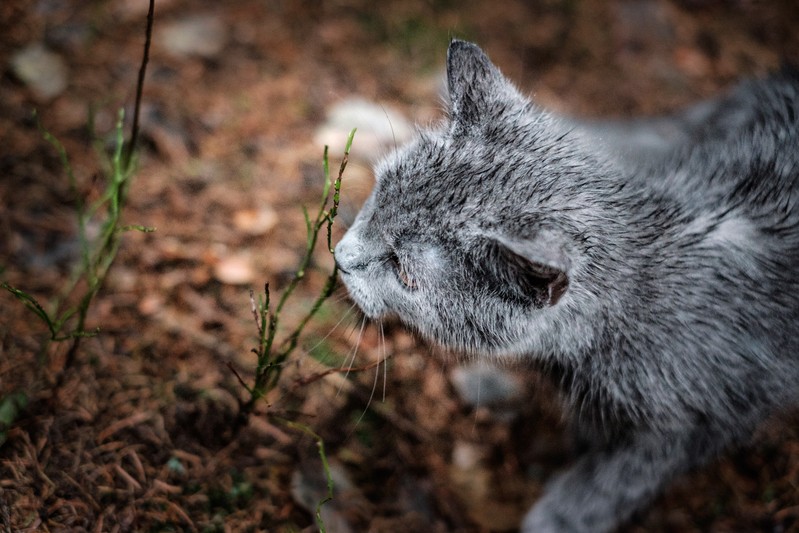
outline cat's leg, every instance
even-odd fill
[[[645,433],[635,435],[625,444],[606,450],[589,452],[570,468],[547,484],[544,494],[527,515],[522,526],[522,533],[608,532],[613,530],[635,512],[653,500],[666,483],[698,462],[702,462],[710,455],[715,453],[715,446],[705,447],[714,440],[702,438],[695,431],[686,433],[663,434]]]

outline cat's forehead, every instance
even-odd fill
[[[429,135],[421,135],[414,142],[390,155],[377,168],[376,176],[381,189],[413,202],[419,202],[432,194],[437,201],[442,199],[437,197],[445,190],[451,193],[463,188],[478,185],[479,173],[492,166],[491,157],[484,157],[488,149],[477,139],[471,139],[467,141]]]
[[[392,155],[377,169],[376,202],[380,210],[392,218],[415,219],[421,224],[428,222],[457,219],[469,202],[470,195],[474,190],[474,186],[470,182],[475,174],[472,163],[468,158],[459,156],[446,141],[438,140],[432,142],[418,142]]]
[[[413,140],[404,146],[396,149],[383,158],[376,168],[375,173],[378,181],[382,181],[386,178],[395,178],[402,175],[411,177],[415,176],[412,171],[417,170],[421,167],[426,167],[438,160],[442,159],[447,154],[451,144],[450,140],[445,137],[428,132],[419,132]]]

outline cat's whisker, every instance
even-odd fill
[[[349,299],[350,299],[349,294],[345,291],[343,291],[338,294],[332,297],[331,300],[334,304],[339,304]],[[353,304],[354,308],[356,304]]]
[[[315,344],[311,347],[303,352],[306,356],[311,354],[331,336],[345,320],[349,319],[353,314],[356,304],[353,303],[343,312],[341,317],[336,324],[331,327],[330,331]],[[321,363],[325,364],[325,361],[320,359]],[[351,335],[351,331],[347,336]]]
[[[340,368],[345,369],[344,375],[345,381],[348,377],[351,369],[355,362],[366,323],[366,318],[365,315],[362,319],[357,338],[350,355],[349,354]],[[341,394],[344,384],[342,383],[339,387],[336,396],[337,397]]]
[[[351,327],[348,326],[349,331],[344,338],[345,341],[351,345],[352,345],[351,341],[353,333],[357,330],[362,330],[363,329],[366,318],[365,316],[361,315],[361,320],[352,324],[351,323]],[[360,340],[360,336],[359,334],[357,342],[361,341]],[[349,354],[345,360],[345,363],[349,358]],[[341,368],[344,368],[344,364],[343,362]]]
[[[356,428],[357,426],[367,413],[372,402],[376,391],[379,379],[380,372],[379,363],[375,368],[375,374],[369,397],[366,405],[362,411],[358,419],[356,420],[355,424]],[[382,328],[382,321],[381,326]]]
[[[384,107],[381,102],[380,106],[383,111],[386,118],[389,124],[391,130],[393,143],[394,147],[394,151],[398,149],[398,145],[394,128],[393,129],[393,124],[389,115],[385,107]]]
[[[478,380],[477,381],[477,392],[476,397],[475,408],[479,408],[481,406],[482,394],[483,376],[483,372],[477,371]],[[477,363],[482,366],[482,363]]]
[[[388,366],[387,357],[387,352],[384,328],[383,320],[379,320],[379,327],[380,339],[378,355],[378,364],[377,371],[379,374],[379,363],[381,359],[383,364],[383,395],[382,400],[385,404],[386,399],[387,379]],[[382,359],[381,357],[381,350],[382,351]]]

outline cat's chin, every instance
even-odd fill
[[[483,359],[500,363],[504,362],[525,361],[540,359],[542,354],[539,349],[521,341],[515,343],[501,344],[474,344],[442,339],[425,334],[417,329],[413,328],[418,335],[435,345],[440,349],[459,359],[468,360]]]
[[[432,333],[400,319],[400,322],[406,327],[411,330],[419,337],[437,348],[437,353],[444,353],[450,358],[465,360],[485,359],[500,360],[519,356],[502,346],[486,345],[479,345],[469,342],[465,342],[461,339],[445,338],[432,331]]]
[[[356,304],[362,313],[369,321],[376,322],[382,321],[388,318],[390,314],[380,307],[366,302],[361,302],[356,300]]]
[[[365,316],[370,320],[375,321],[379,321],[388,314],[385,306],[371,297],[369,291],[362,289],[355,279],[342,273],[342,279],[347,289],[351,299]]]

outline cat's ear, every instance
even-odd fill
[[[531,301],[535,307],[541,308],[556,305],[569,288],[569,275],[571,263],[568,256],[555,235],[543,232],[532,239],[519,239],[493,235],[491,240],[493,250],[491,259],[501,276],[522,295]]]
[[[447,77],[450,107],[450,115],[453,125],[458,129],[462,130],[479,123],[489,114],[492,103],[497,94],[502,92],[506,83],[504,78],[497,68],[477,45],[462,40],[453,40],[450,44],[447,57]]]

